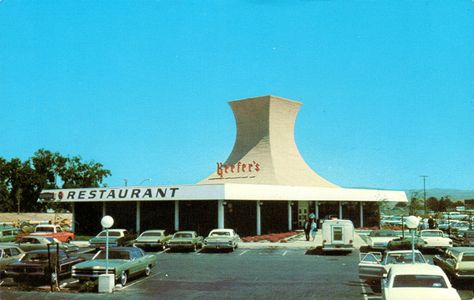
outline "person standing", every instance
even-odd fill
[[[304,225],[304,229],[306,241],[309,241],[310,237],[311,223],[309,218],[308,217],[305,221]]]
[[[315,240],[315,239],[317,232],[317,225],[314,219],[311,219],[310,229],[310,233],[312,238],[313,243]]]

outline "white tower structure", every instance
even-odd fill
[[[274,96],[264,96],[229,102],[235,116],[237,127],[237,137],[232,152],[225,162],[217,164],[215,172],[198,184],[237,183],[321,187],[332,188],[338,188],[338,186],[321,177],[309,167],[301,156],[297,148],[294,137],[294,128],[297,115],[302,103]]]

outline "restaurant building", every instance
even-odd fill
[[[306,164],[298,151],[294,138],[294,126],[301,103],[273,96],[264,96],[229,102],[237,122],[237,136],[232,152],[224,162],[216,162],[214,172],[196,184],[192,185],[181,185],[138,187],[115,187],[45,190],[42,195],[48,195],[55,201],[72,202],[74,230],[77,234],[94,234],[101,230],[99,221],[103,215],[111,215],[115,221],[114,228],[123,228],[139,232],[149,229],[186,230],[195,230],[204,235],[214,228],[234,228],[241,236],[293,230],[301,227],[303,221],[310,213],[314,213],[318,219],[330,216],[352,220],[357,227],[377,225],[379,221],[379,204],[385,201],[408,202],[405,193],[401,191],[343,188],[321,177]]]

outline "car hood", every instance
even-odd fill
[[[453,241],[449,238],[443,237],[421,237],[422,240],[429,242],[439,242],[448,243]]]
[[[406,299],[429,300],[461,300],[456,290],[452,288],[393,288],[389,288],[384,290],[385,295],[385,299],[390,300]]]
[[[90,242],[104,242],[106,241],[106,237],[95,237],[91,239],[90,238]],[[115,241],[119,239],[121,237],[110,237],[109,235],[109,241]]]
[[[47,261],[41,262],[27,262],[17,261],[7,265],[10,267],[27,266],[33,267],[36,266],[40,267],[41,266],[45,266],[49,263]]]
[[[387,243],[392,240],[398,237],[370,237],[370,240],[374,243]]]
[[[105,259],[95,259],[97,260],[93,260],[85,261],[75,265],[76,268],[105,268],[107,263]],[[109,268],[114,268],[121,265],[131,261],[128,260],[122,259],[110,259],[109,258],[108,263]]]

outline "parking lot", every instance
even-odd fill
[[[243,245],[233,252],[209,252],[205,251],[189,252],[175,252],[165,251],[155,252],[158,258],[158,262],[151,275],[131,280],[125,287],[119,288],[111,295],[86,294],[88,298],[139,299],[216,299],[267,299],[271,298],[284,299],[381,299],[380,293],[359,281],[357,267],[359,254],[357,250],[348,255],[323,255],[314,249],[314,242],[300,242],[294,244],[290,243],[276,247],[271,243]],[[79,293],[55,293],[10,291],[8,286],[13,284],[6,281],[0,287],[0,299],[30,299],[46,298],[51,299],[82,298],[86,295]],[[473,295],[471,284],[455,285],[462,299],[472,299]],[[74,288],[75,281],[69,278],[64,286]],[[431,262],[434,253],[425,255]],[[85,254],[86,258],[93,254]]]

